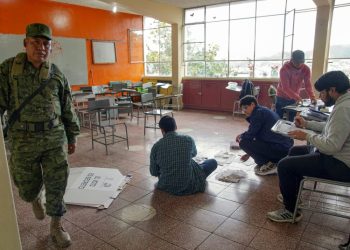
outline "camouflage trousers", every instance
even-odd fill
[[[67,153],[63,145],[58,147],[39,151],[35,147],[32,152],[25,150],[21,152],[17,150],[11,152],[10,165],[10,171],[15,184],[18,188],[20,197],[25,201],[30,202],[37,198],[44,184],[45,187],[46,197],[46,213],[50,216],[62,216],[66,211],[63,198],[67,184],[67,182],[69,171],[67,157]]]

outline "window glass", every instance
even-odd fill
[[[171,62],[167,62],[163,63],[159,63],[159,75],[162,76],[171,76],[172,71],[172,67]]]
[[[264,17],[257,18],[256,29],[256,44],[255,59],[262,60],[267,60],[276,59],[281,60],[282,56],[283,31],[284,16],[283,15],[274,16]]]
[[[279,61],[256,61],[255,64],[255,72],[254,70],[255,77],[262,78],[278,78],[279,76],[279,71],[282,65],[282,61],[281,60]]]
[[[205,63],[203,62],[186,62],[185,65],[185,74],[186,76],[201,77],[205,76]]]
[[[145,61],[148,62],[158,62],[159,60],[159,30],[157,29],[151,29],[149,30],[144,30],[144,45]]]
[[[211,77],[227,77],[228,75],[228,61],[212,61],[208,62],[207,60],[206,65],[206,76]]]
[[[350,34],[349,32],[345,32],[344,28],[344,24],[349,23],[350,21],[350,6],[346,6],[348,7],[343,7],[335,8],[333,13],[332,32],[331,31],[330,48],[329,57],[332,58],[350,58]]]
[[[230,5],[230,19],[245,18],[249,17],[253,17],[255,16],[255,12],[256,2],[254,1],[239,1],[237,2],[231,2]]]
[[[188,44],[184,44],[184,59],[185,61],[194,60],[204,60],[204,43],[190,43]]]
[[[228,20],[229,18],[229,4],[220,4],[222,5],[217,5],[207,6],[206,9],[206,21],[208,22],[224,20]]]
[[[278,14],[284,14],[285,12],[285,1],[283,0],[259,0],[261,1],[257,1],[257,16],[273,15]]]
[[[145,74],[149,76],[155,76],[159,75],[159,63],[145,63]]]
[[[144,17],[144,29],[158,28],[159,26],[159,21],[155,19],[148,17]]]
[[[228,27],[228,21],[223,21],[221,22],[207,23],[206,28],[206,60],[217,60],[228,59],[228,36],[229,32]]]
[[[327,70],[341,70],[350,77],[350,36],[349,32],[344,32],[344,24],[349,23],[350,19],[349,10],[350,12],[350,6],[339,7],[334,9],[333,14],[332,29],[330,41],[329,57],[328,66]],[[345,3],[350,1],[336,1],[336,4]]]
[[[305,58],[307,59],[311,59],[313,55],[314,40],[316,20],[316,10],[312,11],[310,11],[298,13],[296,13],[294,31],[293,50],[299,49],[305,52]]]
[[[200,7],[202,8],[186,9],[185,12],[185,23],[187,24],[192,23],[203,22],[204,20],[204,7]]]
[[[230,44],[229,48],[230,56],[230,60],[245,60],[249,58],[254,59],[254,43],[255,37],[254,33],[255,27],[255,19],[251,18],[249,19],[242,19],[234,20],[230,21]]]
[[[185,42],[204,42],[204,24],[197,24],[195,25],[186,25],[184,30],[185,34]]]
[[[143,29],[144,59],[144,67],[145,75],[154,76],[171,76],[172,66],[171,68],[172,54],[171,31],[171,25],[167,23],[161,22],[152,18],[144,17],[144,26],[153,28]]]
[[[335,5],[344,4],[350,3],[350,0],[335,0]]]
[[[252,61],[230,61],[229,66],[229,77],[253,77],[253,65]]]
[[[295,10],[305,9],[316,8],[316,6],[313,0],[288,0],[287,3],[287,10],[288,10],[297,9]]]
[[[167,27],[165,28],[163,28],[159,29],[159,44],[160,62],[171,62],[172,54],[172,50],[171,43],[168,42],[171,41],[171,28]]]

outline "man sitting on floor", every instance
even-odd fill
[[[257,165],[254,169],[255,173],[259,175],[268,175],[277,173],[277,162],[288,154],[289,149],[293,146],[293,140],[285,136],[275,133],[271,131],[272,126],[276,123],[279,118],[276,113],[265,107],[258,105],[256,98],[253,96],[249,95],[244,97],[240,100],[240,107],[247,117],[246,119],[249,123],[249,127],[247,131],[241,134],[236,137],[236,142],[238,142],[240,147],[247,154],[241,157],[242,160],[247,160],[251,156]]]
[[[303,118],[296,116],[295,123],[297,127],[310,129],[316,131],[322,131],[322,134],[311,134],[298,130],[289,132],[290,136],[299,140],[306,141],[317,149],[310,152],[310,146],[298,147],[292,148],[289,156],[281,160],[278,164],[278,173],[280,184],[280,189],[282,196],[278,199],[283,201],[285,208],[270,212],[266,215],[270,220],[278,222],[292,222],[293,214],[296,204],[298,189],[303,176],[313,177],[345,182],[350,182],[350,94],[348,91],[350,85],[348,77],[342,71],[332,71],[325,74],[318,79],[315,84],[316,90],[320,92],[320,97],[327,107],[334,105],[334,108],[326,122],[306,121]],[[303,215],[299,212],[296,217],[296,221],[300,221]]]
[[[150,160],[150,174],[159,178],[157,188],[175,195],[187,195],[199,192],[204,192],[206,184],[206,179],[217,167],[217,163],[215,159],[209,159],[200,164],[196,163],[192,158],[196,156],[197,152],[195,142],[190,136],[184,135],[180,135],[176,133],[177,126],[174,118],[169,116],[163,116],[158,123],[164,137],[154,144],[151,151]]]

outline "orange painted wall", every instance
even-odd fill
[[[47,24],[52,28],[54,36],[63,37],[82,38],[86,39],[88,78],[88,83],[81,84],[95,85],[106,84],[111,80],[123,80],[140,81],[143,75],[143,64],[129,64],[128,34],[128,29],[142,29],[142,16],[124,13],[114,13],[107,11],[72,5],[53,2],[46,0],[0,0],[0,33],[7,34],[24,34],[26,25],[35,22],[41,22]],[[94,40],[111,40],[116,41],[117,58],[117,62],[113,64],[92,64],[91,40]]]

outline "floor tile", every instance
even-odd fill
[[[180,247],[187,249],[194,249],[202,243],[210,234],[210,233],[192,226],[182,223],[181,223],[172,229],[161,238],[163,238],[167,241],[168,241]]]
[[[292,250],[296,248],[298,241],[295,239],[290,237],[284,236],[278,233],[274,232],[264,229],[263,229],[258,232],[257,236],[253,239],[249,246],[260,250],[272,250],[274,249],[279,250],[281,249]]]
[[[243,222],[228,218],[214,233],[215,234],[220,236],[231,240],[237,242],[246,246],[248,246],[259,230],[259,228],[257,227]]]
[[[219,250],[225,250],[229,249],[234,250],[241,250],[245,249],[245,246],[240,244],[221,237],[214,234],[213,234],[207,238],[197,249],[200,250],[214,250],[212,249]]]

